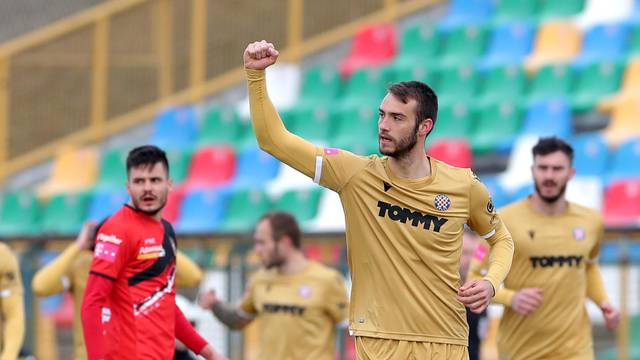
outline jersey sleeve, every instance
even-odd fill
[[[314,181],[322,186],[337,192],[341,192],[345,185],[350,181],[352,177],[363,169],[370,160],[366,157],[358,156],[348,151],[332,148],[318,148],[316,159],[316,168]]]
[[[347,291],[344,279],[337,271],[333,276],[328,279],[328,283],[326,304],[328,313],[333,320],[335,324],[344,324],[345,326],[348,319],[348,298]]]
[[[255,307],[254,296],[254,289],[256,280],[255,276],[250,279],[246,288],[243,296],[239,304],[239,310],[250,317],[257,315],[257,308]]]
[[[32,288],[34,293],[38,296],[49,296],[69,289],[70,285],[69,273],[72,263],[77,257],[81,250],[77,245],[71,244],[57,257],[36,273],[32,281]]]
[[[181,251],[177,251],[176,264],[177,268],[176,277],[176,286],[181,288],[188,287],[196,287],[201,281],[203,277],[203,273],[199,266]]]
[[[111,222],[107,222],[101,226],[96,235],[96,242],[93,259],[90,269],[90,273],[113,280],[117,279],[119,275],[124,269],[130,257],[129,251],[131,239],[127,239],[126,229]]]
[[[597,238],[595,243],[589,254],[589,258],[586,265],[587,285],[587,297],[593,301],[596,305],[600,306],[604,301],[608,301],[608,297],[598,262],[598,258],[600,253],[600,245],[604,236],[604,226],[600,218],[599,222]]]
[[[25,331],[24,297],[23,288],[17,257],[7,248],[0,247],[0,318],[5,319],[2,323],[3,328],[0,332],[4,336],[0,341],[3,346],[0,352],[0,360],[12,360],[17,358],[23,342]]]
[[[468,225],[478,234],[487,241],[491,248],[488,258],[488,269],[484,279],[490,281],[493,286],[495,291],[497,292],[508,273],[511,266],[514,250],[514,243],[509,232],[502,222],[495,208],[489,192],[474,174],[470,172],[471,182],[469,198],[470,204],[470,215],[468,221]]]

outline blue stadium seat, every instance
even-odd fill
[[[158,115],[154,123],[154,128],[151,143],[165,149],[181,149],[191,147],[195,142],[197,138],[198,127],[197,120],[197,116],[195,110],[191,107],[186,107],[174,108],[168,109]]]
[[[595,26],[586,32],[583,42],[582,50],[572,64],[577,67],[582,67],[590,63],[599,62],[606,60],[617,60],[624,57],[628,47],[631,30],[629,24],[605,24]]]
[[[509,196],[502,187],[496,177],[482,177],[481,180],[487,188],[491,195],[495,208],[498,209],[505,206],[511,201]]]
[[[570,142],[574,150],[574,160],[573,164],[576,170],[577,176],[602,176],[606,170],[609,154],[608,148],[604,138],[599,133],[588,133],[574,137]]]
[[[562,138],[566,138],[572,133],[571,114],[571,110],[570,106],[565,100],[559,99],[549,99],[535,102],[530,106],[525,119],[525,123],[521,135],[551,136],[554,135]]]
[[[512,194],[511,198],[511,202],[515,202],[523,199],[534,193],[535,191],[534,185],[532,183],[528,184],[527,184],[520,187]]]
[[[622,179],[633,179],[640,178],[640,138],[634,138],[621,144],[617,150],[613,154],[611,166],[607,174],[606,185],[607,185],[614,181]]]
[[[176,227],[176,231],[180,233],[195,234],[208,233],[213,232],[219,229],[225,215],[226,201],[227,195],[224,191],[207,189],[205,190],[195,190],[186,194],[181,206],[180,215]]]
[[[103,221],[121,208],[124,204],[128,202],[129,197],[126,191],[120,191],[98,190],[93,193],[88,212],[87,219],[92,221],[99,222]]]
[[[466,24],[487,22],[493,14],[495,10],[494,5],[494,1],[490,0],[454,0],[450,2],[447,15],[438,23],[438,28],[444,30],[448,30],[453,27]]]
[[[479,63],[480,68],[484,69],[498,65],[520,64],[530,52],[533,44],[534,27],[528,23],[522,22],[509,23],[501,24],[494,28],[489,44],[488,50],[486,55]]]
[[[277,176],[281,163],[277,159],[256,147],[248,147],[241,151],[238,158],[236,177],[233,181],[232,187],[237,188],[248,188],[263,187],[265,183]]]
[[[618,264],[620,260],[621,256],[621,247],[619,243],[615,242],[608,241],[601,244],[600,249],[599,262],[602,264]]]

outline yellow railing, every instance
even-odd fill
[[[444,0],[326,0],[322,1],[288,0],[244,1],[226,0],[114,0],[0,46],[0,182],[10,175],[48,159],[63,145],[80,145],[98,141],[150,118],[162,107],[196,101],[241,81],[243,76],[240,61],[243,47],[251,40],[269,39],[283,50],[283,60],[295,61],[353,35],[363,23],[390,21]]]

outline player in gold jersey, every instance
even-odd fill
[[[267,94],[265,82],[265,69],[276,62],[278,52],[272,44],[263,41],[250,44],[244,52],[244,64],[248,81],[252,123],[260,147],[321,185],[337,192],[340,196],[345,215],[348,258],[352,281],[349,329],[356,337],[357,359],[466,359],[468,331],[465,315],[465,304],[478,313],[485,308],[510,268],[513,250],[511,237],[495,212],[490,196],[486,188],[469,169],[456,168],[425,155],[424,144],[435,123],[437,115],[437,96],[427,85],[419,82],[402,82],[391,86],[380,106],[378,126],[380,152],[388,156],[381,158],[377,156],[361,157],[344,150],[318,147],[288,132]],[[483,279],[470,281],[461,287],[459,269],[462,236],[465,223],[492,244],[490,269]]]
[[[73,337],[74,345],[74,360],[88,359],[83,335],[80,310],[92,260],[96,225],[86,221],[73,244],[69,245],[59,256],[37,272],[32,281],[32,290],[36,296],[50,296],[65,291],[71,291],[74,301]],[[176,287],[196,287],[200,282],[203,275],[199,267],[184,254],[178,251],[177,256]]]
[[[342,323],[346,326],[348,303],[344,280],[339,272],[313,261],[306,259],[301,250],[299,226],[291,214],[280,212],[272,212],[263,216],[257,225],[254,236],[255,244],[254,248],[264,267],[252,276],[240,305],[236,307],[221,302],[212,291],[202,295],[199,301],[202,307],[212,310],[215,316],[225,324],[234,329],[241,329],[254,319],[258,319],[259,329],[259,359],[300,360],[334,360],[336,336],[336,326]]]
[[[552,360],[585,360],[594,358],[590,321],[585,306],[585,296],[595,302],[602,311],[608,329],[615,329],[619,321],[619,312],[609,303],[597,261],[604,229],[601,216],[595,211],[567,201],[564,196],[568,181],[576,174],[572,166],[573,151],[570,145],[557,138],[542,138],[533,148],[534,163],[532,169],[536,191],[529,197],[509,205],[499,211],[501,217],[513,236],[515,247],[512,269],[504,281],[504,287],[498,291],[494,301],[505,305],[498,333],[498,344],[500,359],[517,360],[547,359]],[[480,277],[483,266],[478,260],[471,264],[471,276]],[[483,259],[484,250],[478,249],[478,258]]]
[[[23,289],[18,261],[16,257],[6,244],[0,242],[0,360],[15,360],[18,356],[24,339],[25,329],[25,319],[24,308]]]

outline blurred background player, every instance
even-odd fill
[[[169,178],[169,165],[165,152],[154,146],[142,146],[131,150],[127,158],[127,188],[131,201],[110,217],[98,228],[95,249],[81,311],[84,336],[89,359],[166,359],[174,357],[176,337],[193,352],[211,360],[223,359],[196,331],[177,306],[175,300],[176,255],[177,245],[175,233],[171,224],[162,218],[162,211],[173,182]]]
[[[32,288],[35,295],[40,296],[50,296],[65,291],[69,291],[73,294],[74,306],[73,332],[74,350],[74,358],[79,360],[87,358],[80,315],[83,295],[89,275],[89,271],[93,256],[93,251],[95,246],[96,224],[92,222],[85,222],[75,241],[70,245],[59,256],[37,272],[32,281]],[[202,279],[203,274],[200,268],[184,254],[178,251],[176,260],[177,264],[176,287],[196,287]]]
[[[513,265],[504,282],[504,287],[498,291],[495,301],[505,306],[498,333],[498,350],[501,358],[513,360],[554,359],[563,360],[594,359],[594,353],[590,322],[585,305],[585,295],[601,308],[608,330],[616,329],[621,316],[611,304],[605,291],[597,260],[604,230],[602,218],[596,211],[565,200],[566,185],[574,175],[572,146],[560,139],[554,137],[540,139],[532,151],[534,160],[532,168],[535,190],[529,197],[506,206],[499,213],[513,236],[515,249]],[[474,262],[471,266],[472,277],[481,276],[482,266]]]
[[[0,242],[0,360],[15,360],[19,355],[24,338],[25,330],[25,318],[24,309],[23,288],[19,266],[17,257],[13,253],[6,244]]]
[[[514,247],[511,237],[495,212],[487,189],[469,169],[455,168],[425,155],[424,144],[436,121],[438,104],[436,95],[427,84],[415,81],[393,84],[379,107],[379,151],[387,157],[363,157],[338,149],[317,147],[287,130],[267,95],[265,69],[276,62],[279,53],[272,44],[262,41],[249,44],[244,53],[244,64],[248,82],[252,123],[260,148],[340,195],[345,214],[348,257],[352,280],[350,316],[350,332],[356,336],[356,352],[359,359],[404,359],[408,358],[467,359],[468,330],[464,305],[479,313],[485,308],[509,270]],[[466,223],[492,245],[491,265],[485,278],[471,281],[460,287],[459,261],[463,228]]]
[[[254,235],[254,249],[264,267],[252,276],[239,306],[232,306],[221,301],[212,290],[201,296],[200,303],[203,308],[210,309],[217,318],[232,329],[242,329],[254,319],[258,319],[259,333],[259,359],[333,360],[335,352],[337,326],[346,327],[348,316],[348,301],[344,279],[338,271],[306,258],[301,249],[301,233],[297,222],[292,215],[282,212],[272,212],[264,215],[257,223]]]

